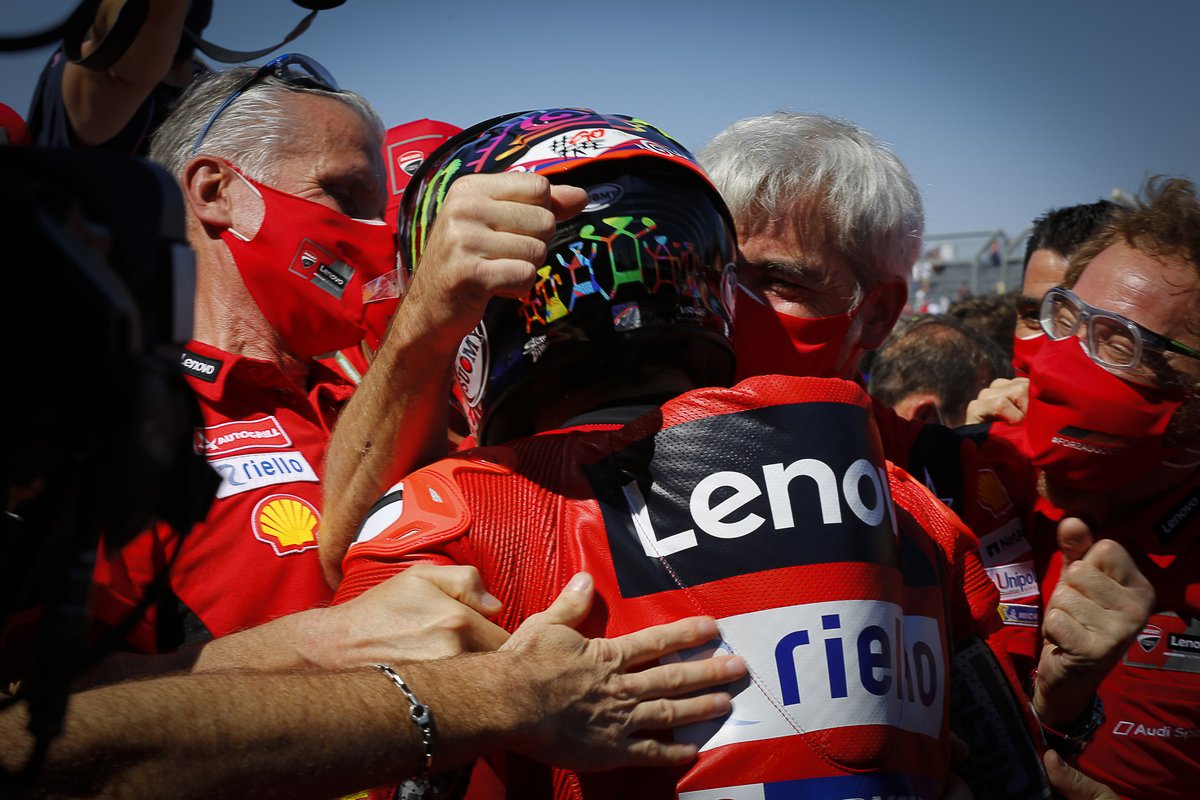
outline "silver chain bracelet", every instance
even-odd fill
[[[424,761],[422,770],[414,779],[419,782],[428,776],[432,768],[434,729],[431,709],[426,705],[420,702],[412,691],[402,678],[391,666],[383,664],[374,665],[385,674],[405,695],[410,705],[409,715],[412,722],[420,728],[424,747]]]

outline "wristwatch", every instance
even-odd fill
[[[1063,757],[1074,757],[1081,754],[1105,720],[1104,706],[1100,697],[1096,694],[1090,707],[1076,722],[1066,729],[1056,729],[1047,725],[1034,713],[1041,729],[1043,741],[1047,748],[1055,750]]]

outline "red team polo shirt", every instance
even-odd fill
[[[1099,689],[1107,718],[1079,759],[1079,767],[1126,798],[1141,800],[1183,800],[1197,797],[1200,785],[1200,546],[1200,473],[1168,493],[1136,509],[1130,509],[1106,527],[1093,530],[1096,538],[1111,538],[1124,546],[1156,591],[1156,603],[1146,626]],[[1044,608],[1060,577],[1062,564],[1057,545],[1057,523],[1069,514],[1036,493],[1036,473],[1011,443],[1020,437],[1020,427],[997,423],[977,429],[988,433],[987,449],[1027,520],[1040,595],[1036,600]],[[1025,654],[1024,643],[1013,656]]]
[[[222,636],[298,611],[327,604],[331,597],[318,560],[323,461],[332,426],[354,387],[335,373],[314,362],[306,391],[302,391],[272,363],[233,355],[194,341],[183,354],[182,367],[203,411],[204,429],[197,432],[197,443],[222,479],[207,517],[186,536],[171,571],[170,587],[185,610],[185,640],[192,641]],[[115,624],[137,600],[153,575],[161,570],[180,546],[178,537],[163,525],[137,538],[114,557],[98,564],[94,611],[103,622]],[[138,649],[154,649],[156,620],[153,613],[132,638]]]

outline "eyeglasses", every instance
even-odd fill
[[[192,155],[196,155],[204,139],[222,113],[239,97],[254,85],[267,77],[272,76],[291,86],[321,89],[332,92],[341,92],[340,88],[330,72],[316,61],[302,54],[290,53],[280,56],[260,67],[239,84],[222,102],[210,117],[194,141]]]
[[[1165,337],[1115,313],[1091,306],[1066,288],[1053,288],[1046,294],[1041,303],[1040,320],[1042,328],[1048,337],[1054,340],[1061,340],[1076,335],[1081,324],[1086,324],[1085,350],[1094,362],[1104,367],[1127,371],[1141,371],[1149,378],[1159,378],[1164,366],[1161,356],[1169,351],[1200,360],[1200,351],[1178,341]],[[1146,364],[1147,356],[1153,354],[1159,357]]]
[[[1041,301],[1030,297],[1020,297],[1016,304],[1018,336],[1022,338],[1041,334],[1040,315]]]

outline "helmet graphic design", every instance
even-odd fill
[[[409,270],[416,269],[450,184],[466,174],[517,171],[540,172],[552,182],[584,187],[590,199],[583,212],[559,224],[529,295],[517,300],[492,298],[482,323],[462,341],[454,368],[454,400],[480,444],[490,444],[531,433],[532,415],[541,403],[601,382],[634,381],[656,368],[682,369],[696,386],[727,385],[732,376],[733,358],[729,340],[736,239],[728,210],[691,154],[676,141],[643,120],[580,109],[547,109],[506,115],[476,125],[449,139],[425,160],[411,180],[400,207],[400,250]]]

